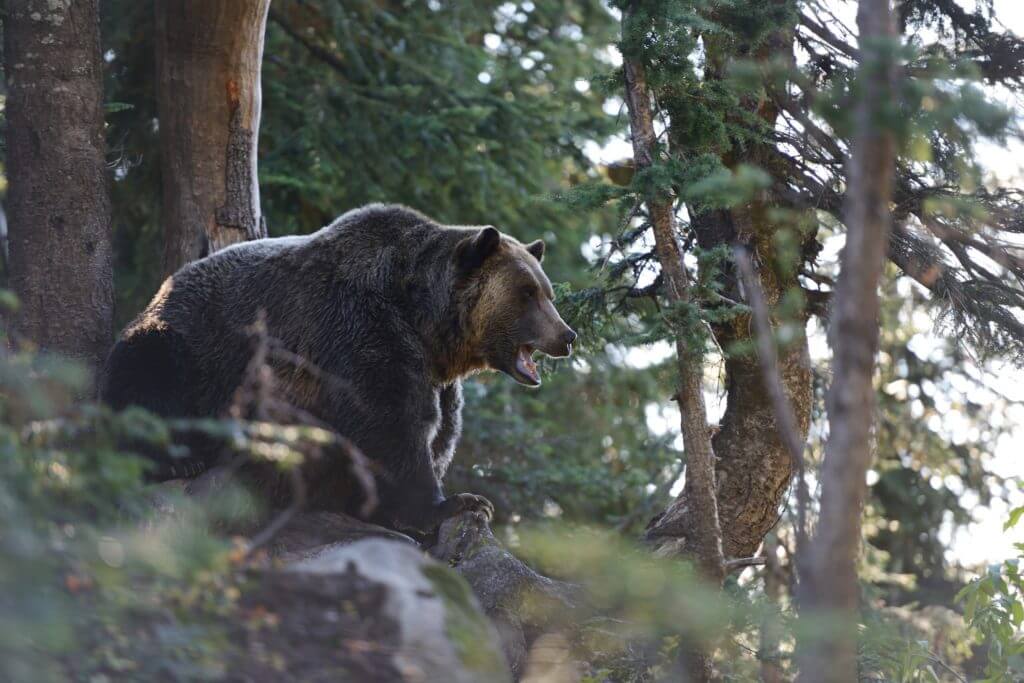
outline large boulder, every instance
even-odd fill
[[[283,522],[252,557],[253,587],[243,598],[248,606],[272,609],[281,628],[276,631],[262,630],[250,634],[253,656],[242,666],[250,680],[263,680],[260,673],[284,655],[289,676],[296,680],[326,680],[331,670],[359,674],[352,680],[423,681],[500,681],[523,676],[533,643],[548,630],[551,614],[563,614],[580,600],[576,587],[541,575],[510,553],[494,536],[484,513],[465,512],[444,522],[428,548],[403,534],[338,513],[296,512]],[[182,496],[205,503],[226,499],[231,477],[215,470],[188,482],[166,482],[155,489],[152,503],[165,517],[179,514]],[[250,518],[249,525],[229,529],[232,534],[260,536],[270,520]],[[264,651],[290,652],[269,662],[256,654]],[[298,639],[294,651],[285,647],[290,639]]]
[[[509,669],[498,643],[498,637],[464,580],[408,543],[382,538],[365,538],[357,541],[324,545],[308,553],[304,559],[273,569],[253,570],[251,586],[243,592],[240,604],[242,618],[235,632],[241,656],[233,663],[231,677],[249,681],[277,680],[326,681],[491,683],[510,680]]]

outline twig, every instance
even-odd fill
[[[800,23],[822,41],[841,53],[853,59],[860,59],[859,51],[854,47],[833,34],[806,13],[801,13],[800,18]]]
[[[297,42],[311,54],[341,74],[346,74],[347,67],[342,59],[333,52],[318,45],[310,40],[288,22],[280,12],[272,8],[268,11],[270,20],[279,25],[286,34]]]
[[[245,549],[245,557],[250,557],[261,547],[270,541],[291,521],[293,517],[305,507],[306,501],[306,488],[301,469],[301,465],[294,465],[289,470],[289,477],[292,490],[292,500],[287,508],[275,516],[269,524],[251,538]]]
[[[727,571],[735,570],[752,566],[762,566],[767,564],[767,557],[749,557],[747,558],[735,558],[726,560],[724,564]]]
[[[275,375],[269,363],[271,354],[299,369],[314,373],[323,373],[316,365],[284,348],[279,341],[271,338],[268,333],[265,311],[260,310],[254,323],[248,330],[253,339],[253,354],[248,364],[242,381],[234,395],[230,413],[237,420],[248,414],[254,415],[258,420],[310,425],[328,431],[333,438],[331,444],[342,451],[348,459],[351,473],[362,488],[365,499],[359,512],[365,517],[372,513],[378,503],[376,488],[369,461],[350,440],[338,434],[312,414],[277,397]],[[291,494],[289,505],[272,519],[270,523],[250,540],[245,552],[247,557],[274,538],[306,504],[307,494],[302,462],[291,467],[288,472]],[[249,458],[245,455],[231,463],[233,470],[237,470]],[[321,448],[317,447],[310,453],[303,453],[304,459],[319,456]],[[315,375],[322,380],[327,374]]]
[[[961,683],[968,683],[966,678],[939,657],[939,655],[933,652],[929,652],[929,657],[933,664],[937,664],[956,678]]]

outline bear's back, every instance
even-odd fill
[[[233,245],[204,258],[187,264],[169,278],[139,319],[143,321],[154,314],[164,323],[185,334],[193,333],[196,323],[209,324],[212,316],[232,318],[240,317],[252,319],[251,307],[266,298],[278,281],[285,277],[292,264],[303,261],[301,253],[309,244],[311,236],[290,236],[262,239]],[[287,292],[277,290],[279,296]]]
[[[333,365],[352,361],[353,347],[362,346],[371,327],[398,348],[417,343],[415,335],[407,334],[406,313],[401,302],[409,275],[423,266],[424,245],[433,245],[434,258],[443,258],[451,232],[410,208],[391,205],[371,205],[348,212],[312,235],[269,238],[236,244],[183,267],[168,279],[144,311],[123,332],[108,361],[108,390],[116,389],[127,373],[149,372],[148,367],[175,367],[174,387],[180,387],[178,378],[188,378],[190,414],[209,414],[221,408],[237,384],[252,349],[251,327],[260,311],[265,312],[269,335],[316,364]],[[119,405],[139,402],[132,391],[112,402]]]

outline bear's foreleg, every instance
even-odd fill
[[[458,441],[461,435],[463,399],[461,382],[457,380],[439,390],[440,425],[432,443],[434,471],[438,480],[442,480],[453,458]]]
[[[376,482],[379,506],[375,517],[381,522],[399,529],[418,531],[428,533],[437,528],[443,520],[466,510],[479,510],[493,517],[493,505],[485,497],[467,493],[445,496],[440,482],[435,472],[432,449],[423,447],[403,449],[407,459],[403,467],[378,477]]]

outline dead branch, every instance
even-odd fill
[[[229,414],[236,419],[251,415],[261,421],[272,421],[283,424],[303,424],[313,426],[332,434],[331,445],[348,459],[350,470],[362,490],[364,498],[360,513],[364,517],[368,517],[376,507],[378,499],[370,462],[350,440],[333,432],[330,427],[309,413],[279,398],[274,371],[270,364],[271,355],[297,369],[311,373],[318,377],[328,377],[318,366],[285,348],[279,341],[271,338],[268,334],[265,311],[261,310],[249,331],[253,346],[253,353],[239,386],[234,395]],[[273,539],[305,506],[307,500],[306,487],[301,463],[289,466],[288,477],[291,493],[289,505],[274,517],[265,528],[251,538],[245,552],[250,555]],[[230,468],[237,470],[249,457],[247,453],[231,462]],[[316,448],[303,455],[303,459],[323,457],[321,448]]]

